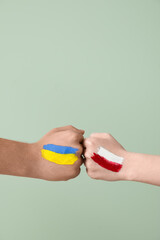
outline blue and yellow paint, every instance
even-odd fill
[[[75,163],[78,159],[78,158],[75,153],[79,150],[76,148],[69,147],[67,146],[63,146],[51,144],[48,144],[43,146],[43,149],[41,149],[42,157],[47,160],[53,162],[57,164],[66,165],[71,165]]]

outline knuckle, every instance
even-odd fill
[[[77,140],[77,136],[73,134],[74,135],[71,135],[70,139],[72,142],[76,142]]]
[[[101,137],[108,138],[106,139],[111,138],[112,135],[109,133],[103,133],[103,136]]]
[[[112,135],[110,133],[106,133],[107,137],[111,137]]]
[[[66,132],[68,135],[72,135],[73,133],[74,132],[70,129],[66,130]]]
[[[89,138],[85,140],[86,147],[87,146],[92,146],[93,144],[93,142],[91,138]]]
[[[71,125],[70,125],[65,126],[72,129],[75,128]]]
[[[71,131],[71,135],[72,137],[77,139],[78,137],[78,133],[74,131]]]
[[[67,134],[69,139],[72,140],[72,141],[77,139],[77,133],[71,130],[67,130]]]

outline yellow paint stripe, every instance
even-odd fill
[[[62,154],[53,152],[49,150],[41,149],[42,157],[45,158],[45,159],[58,164],[65,165],[69,165],[74,164],[74,162],[78,160],[78,157],[74,154]]]

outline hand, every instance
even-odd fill
[[[86,170],[89,176],[94,179],[108,180],[109,181],[123,180],[125,179],[126,169],[126,165],[125,161],[126,151],[110,134],[104,133],[94,133],[90,135],[90,137],[84,140],[84,144],[85,150],[84,155],[86,159],[85,162]],[[118,172],[114,172],[105,168],[102,167],[92,159],[93,153],[96,153],[98,149],[100,146],[106,149],[116,155],[124,158],[124,161],[121,170]]]
[[[80,130],[72,126],[66,126],[64,127],[56,128],[52,130],[49,132],[37,142],[32,144],[32,151],[34,158],[35,165],[34,166],[32,171],[34,172],[35,177],[47,180],[56,181],[63,181],[68,180],[74,178],[79,175],[80,171],[80,167],[83,162],[81,156],[83,149],[83,148],[81,144],[83,140],[83,136],[84,132],[83,130]],[[52,144],[64,146],[68,146],[79,149],[76,153],[78,159],[74,164],[70,165],[61,165],[47,160],[42,157],[41,150],[44,147],[42,146],[47,144]]]

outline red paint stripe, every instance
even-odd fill
[[[91,157],[94,161],[102,167],[108,170],[110,170],[114,172],[119,172],[122,167],[122,166],[121,164],[110,161],[103,157],[95,153],[93,153],[93,155]]]

